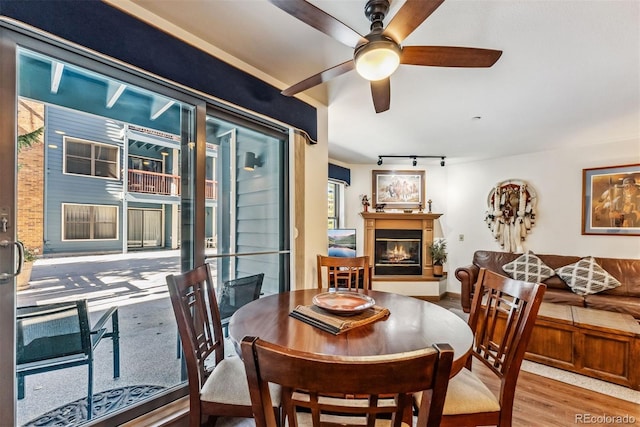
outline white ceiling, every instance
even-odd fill
[[[391,78],[391,109],[376,115],[372,104],[369,84],[353,71],[303,93],[328,106],[329,157],[349,163],[375,164],[378,155],[446,155],[449,163],[478,158],[513,155],[563,147],[575,147],[640,138],[640,2],[635,0],[447,0],[402,44],[476,47],[503,50],[503,55],[492,68],[460,69],[402,65]],[[295,19],[264,0],[105,0],[110,3],[202,48],[219,54],[216,48],[271,77],[269,82],[282,89],[352,57],[350,48]],[[368,34],[369,24],[363,12],[365,0],[312,0],[314,4],[362,34]],[[386,24],[405,0],[394,0]],[[439,163],[439,160],[419,160],[419,164]]]

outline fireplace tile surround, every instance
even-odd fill
[[[433,277],[433,264],[428,249],[434,238],[434,223],[442,214],[426,213],[360,212],[364,222],[364,255],[368,255],[372,263],[372,283],[373,289],[404,294],[430,300],[438,300],[446,291],[446,275],[442,277]],[[398,273],[404,267],[400,263],[411,264],[410,273]],[[385,249],[386,254],[380,260],[381,248]],[[416,246],[415,240],[420,240]],[[411,250],[411,254],[405,253]]]

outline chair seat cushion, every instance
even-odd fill
[[[491,392],[479,378],[469,370],[464,368],[450,380],[448,387],[443,411],[443,415],[451,415],[490,412],[496,412],[500,411],[500,405],[498,400],[495,395]]]
[[[201,400],[209,402],[247,406],[251,406],[251,402],[244,364],[242,360],[238,357],[225,357],[214,369],[205,382],[201,390]],[[272,400],[274,407],[280,406],[280,399],[281,395],[280,386],[273,384],[269,384]]]

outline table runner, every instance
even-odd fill
[[[359,326],[365,325],[386,317],[390,314],[390,311],[386,308],[375,305],[358,314],[350,316],[342,316],[330,313],[314,305],[298,305],[290,314],[290,316],[323,330],[332,334],[337,335]]]

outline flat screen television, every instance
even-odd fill
[[[356,229],[328,229],[328,255],[336,257],[356,257]]]

